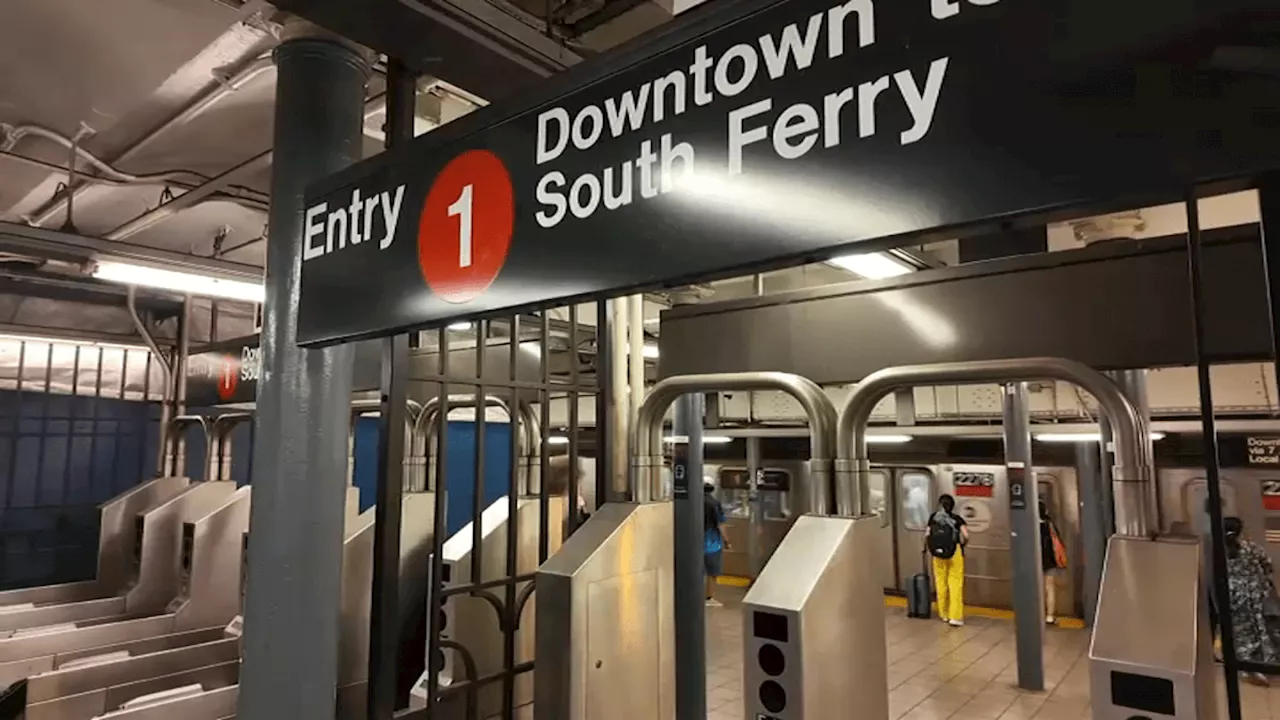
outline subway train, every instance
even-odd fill
[[[976,606],[1011,609],[1011,570],[1008,484],[1004,465],[987,462],[944,462],[926,454],[921,462],[911,462],[908,455],[896,454],[893,461],[873,464],[870,489],[872,508],[882,519],[876,554],[877,572],[887,592],[904,593],[907,580],[924,566],[924,528],[940,494],[952,494],[971,531],[966,557],[966,602]],[[704,480],[713,483],[726,512],[725,534],[731,548],[724,555],[725,575],[751,578],[761,568],[805,506],[799,491],[806,463],[800,460],[770,460],[766,450],[758,475],[756,502],[750,500],[746,459],[709,458],[704,466]],[[1068,550],[1068,570],[1056,579],[1059,614],[1081,616],[1083,609],[1079,489],[1076,468],[1065,463],[1037,464],[1035,471],[1039,496],[1052,516]],[[1240,516],[1251,539],[1263,546],[1280,568],[1280,470],[1224,469],[1222,476],[1224,515]],[[1205,471],[1199,468],[1161,468],[1158,472],[1162,533],[1207,534]],[[755,548],[750,541],[753,534],[758,538]]]

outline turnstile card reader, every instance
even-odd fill
[[[134,487],[100,505],[100,532],[98,552],[97,573],[94,580],[43,586],[0,592],[0,606],[9,606],[27,603],[42,605],[53,603],[70,603],[109,597],[123,592],[132,582],[135,571],[132,556],[136,528],[135,518],[175,496],[187,488],[191,482],[186,478],[166,477],[151,480]]]
[[[601,507],[537,572],[535,717],[562,720],[671,720],[675,714],[673,552],[673,511],[671,502],[651,503],[608,503]]]
[[[245,486],[234,491],[217,506],[202,517],[184,522],[181,531],[178,593],[165,610],[177,614],[176,627],[180,630],[224,626],[240,611],[242,564],[245,538],[249,521],[251,501],[251,487]]]
[[[849,518],[806,515],[799,518],[783,540],[743,600],[744,652],[743,690],[745,717],[751,720],[813,720],[832,716],[833,708],[858,709],[849,716],[867,720],[885,720],[889,717],[885,627],[881,586],[873,560],[880,523],[878,517]]]
[[[1093,720],[1129,720],[1136,717],[1206,720],[1217,717],[1215,673],[1206,595],[1200,579],[1201,550],[1198,539],[1166,538],[1158,540],[1113,536],[1109,542],[1090,649],[1091,704]]]
[[[230,481],[194,483],[183,492],[141,516],[140,535],[135,540],[140,567],[137,583],[128,591],[126,612],[133,615],[163,612],[168,604],[179,594],[181,535],[183,523],[197,521],[222,505],[236,489],[235,483]]]
[[[0,637],[9,637],[17,630],[56,626],[99,619],[118,618],[163,612],[166,605],[179,592],[179,556],[182,523],[199,518],[234,489],[234,483],[202,483],[188,487],[168,500],[129,521],[134,529],[132,539],[137,561],[127,592],[120,596],[74,602],[39,605],[0,614]]]
[[[365,706],[367,691],[373,557],[375,508],[370,508],[354,519],[354,525],[349,525],[344,539],[337,703],[337,718],[366,718]],[[405,637],[412,619],[422,606],[426,582],[422,568],[426,567],[433,539],[435,492],[407,493],[402,499],[401,532],[399,624],[401,638]]]

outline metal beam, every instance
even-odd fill
[[[412,71],[435,76],[491,101],[511,95],[580,61],[581,57],[540,28],[516,17],[521,11],[509,5],[502,7],[484,0],[366,0],[356,3],[331,0],[278,0],[275,5],[404,62]]]
[[[105,256],[124,262],[139,262],[162,265],[175,270],[213,274],[256,281],[262,278],[262,269],[256,266],[225,260],[201,257],[179,252],[101,239],[7,222],[0,222],[0,251],[74,263],[82,263]]]

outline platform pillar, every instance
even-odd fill
[[[305,186],[343,168],[361,158],[364,103],[369,64],[361,48],[304,23],[291,24],[274,54],[277,70],[273,163],[267,249],[266,293],[261,334],[261,375],[258,392],[243,660],[237,717],[243,720],[332,719],[335,713],[344,514],[353,358],[351,345],[307,351],[296,346]]]

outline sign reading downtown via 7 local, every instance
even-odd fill
[[[307,195],[298,341],[321,344],[439,325],[450,319],[652,287],[829,257],[870,240],[905,241],[913,235],[1089,201],[1169,190],[1173,199],[1192,180],[1243,174],[1280,165],[1280,134],[1266,127],[1264,108],[1280,103],[1275,86],[1224,78],[1210,89],[1152,80],[1173,73],[1163,52],[1273,0],[1228,0],[1194,3],[1173,14],[1158,0],[1077,0],[1048,3],[1017,0],[739,0],[683,18],[646,44],[600,57],[547,81],[535,99],[522,105],[495,104],[316,184]]]

